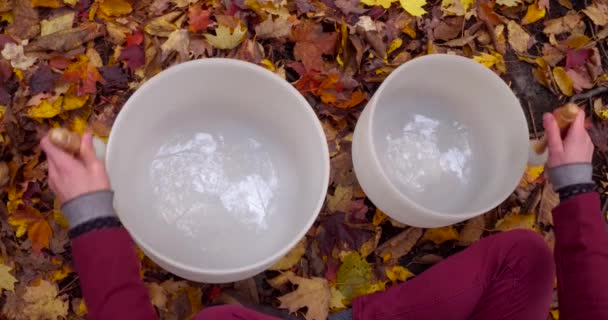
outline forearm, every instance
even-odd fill
[[[146,287],[140,277],[140,267],[132,240],[127,232],[120,224],[112,207],[112,191],[104,191],[84,195],[67,203],[63,210],[71,225],[70,236],[72,240],[72,252],[75,268],[79,276],[83,295],[89,311],[89,319],[156,319],[156,314],[151,304]]]
[[[559,206],[553,211],[556,238],[555,253],[557,272],[560,319],[568,320],[575,319],[608,319],[608,278],[604,274],[608,267],[608,236],[605,222],[600,211],[600,202],[599,195],[595,192],[590,192],[590,173],[588,181],[575,181],[579,182],[559,189],[562,200]]]

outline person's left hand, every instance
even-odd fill
[[[95,152],[92,141],[93,138],[91,133],[85,133],[81,140],[81,145],[79,155],[73,156],[65,152],[50,142],[48,135],[43,138],[40,143],[41,147],[47,156],[48,164],[48,179],[50,188],[56,195],[61,203],[63,204],[81,195],[92,192],[110,189],[110,183],[106,171],[104,163],[96,158]]]

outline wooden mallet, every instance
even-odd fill
[[[564,133],[568,129],[571,124],[576,118],[578,114],[580,109],[576,104],[572,103],[567,103],[567,104],[559,108],[553,112],[555,118],[558,126],[561,132]],[[529,154],[529,159],[528,163],[533,166],[540,165],[546,162],[547,156],[546,151],[548,144],[547,136],[543,135],[543,137],[531,145],[531,151]]]

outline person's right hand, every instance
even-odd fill
[[[551,168],[563,165],[577,163],[591,163],[593,154],[594,147],[590,137],[585,128],[585,113],[581,108],[576,118],[567,131],[566,135],[563,139],[559,128],[553,114],[548,113],[543,116],[543,122],[548,143],[548,157],[547,166]]]
[[[85,133],[82,138],[80,150],[79,154],[75,157],[65,152],[50,142],[48,135],[41,140],[41,147],[47,155],[48,165],[48,175],[49,185],[51,189],[56,195],[61,203],[63,204],[81,195],[95,191],[110,190],[110,183],[106,171],[104,163],[96,158],[95,152],[92,141],[93,138],[91,133]]]

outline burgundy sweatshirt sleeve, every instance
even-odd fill
[[[88,311],[88,320],[139,320],[158,319],[150,300],[147,289],[140,276],[140,263],[137,257],[135,246],[129,234],[121,225],[113,210],[113,193],[108,190],[104,190],[83,195],[63,205],[62,210],[71,225],[70,236],[72,240],[72,253],[74,265],[78,274],[83,295]]]
[[[156,319],[157,316],[150,301],[147,289],[140,277],[140,265],[133,242],[126,230],[122,227],[113,227],[90,231],[79,236],[72,240],[72,254],[76,270],[79,276],[84,299],[88,309],[88,320],[103,320],[107,319],[118,320],[125,319],[133,320]]]
[[[594,191],[573,196],[563,201],[553,212],[556,237],[555,250],[559,302],[560,320],[589,319],[608,319],[608,275],[608,235],[606,225],[601,213],[599,195]]]

